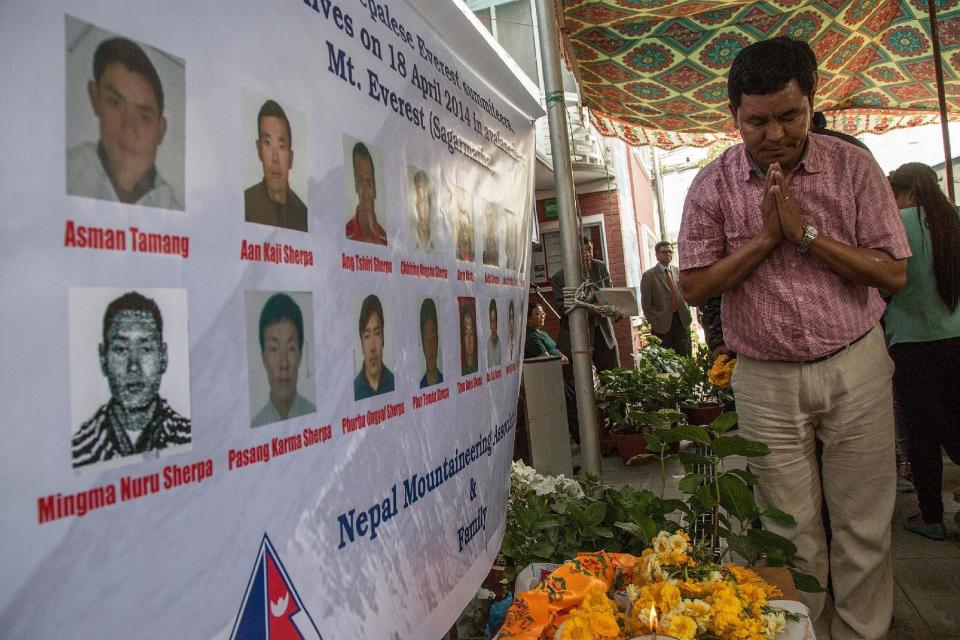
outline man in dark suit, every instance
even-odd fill
[[[674,253],[670,242],[662,241],[654,245],[658,263],[642,274],[640,288],[642,309],[644,316],[650,323],[653,334],[661,340],[664,346],[673,349],[677,354],[687,356],[691,355],[691,344],[690,329],[691,319],[690,308],[684,300],[679,285],[679,273],[677,267],[669,265]]]
[[[588,312],[588,335],[593,354],[593,362],[598,371],[620,367],[619,351],[612,321],[607,317]],[[608,288],[612,286],[608,269],[603,261],[593,259],[593,244],[589,237],[583,236],[581,240],[581,248],[582,270],[584,282],[589,282],[600,288]],[[563,308],[563,289],[565,285],[564,271],[560,270],[550,280],[555,299],[555,305],[562,314],[557,346],[562,353],[571,354],[570,328],[567,314]]]

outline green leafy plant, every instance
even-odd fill
[[[721,539],[727,543],[725,554],[735,552],[750,566],[755,565],[762,551],[769,566],[787,566],[793,575],[797,588],[804,591],[821,591],[822,587],[814,577],[797,571],[792,565],[797,549],[789,539],[765,529],[754,528],[753,523],[757,518],[765,518],[781,524],[795,524],[794,517],[774,507],[758,508],[752,489],[759,481],[756,475],[745,469],[727,467],[726,463],[732,456],[755,457],[767,455],[770,451],[766,445],[728,432],[737,425],[737,413],[727,412],[715,419],[710,425],[700,426],[673,423],[670,427],[658,429],[647,438],[647,446],[662,462],[675,455],[685,467],[687,473],[679,482],[679,489],[688,496],[680,509],[685,513],[690,535],[695,538],[697,523],[707,519],[713,525],[709,533],[711,550],[719,551]],[[687,439],[705,446],[690,451],[668,454],[669,445]]]
[[[601,550],[639,554],[647,547],[658,531],[679,526],[666,518],[667,514],[677,512],[682,504],[680,500],[665,500],[649,491],[625,487],[617,489],[601,484],[594,475],[578,480],[540,475],[522,463],[515,462],[511,475],[511,487],[507,507],[507,522],[500,553],[506,562],[505,580],[512,582],[519,571],[532,562],[562,562],[574,557],[577,552]]]

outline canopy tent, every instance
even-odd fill
[[[565,55],[580,82],[583,104],[590,109],[593,121],[603,135],[616,136],[633,145],[653,145],[667,149],[682,146],[707,146],[717,141],[739,139],[727,109],[726,72],[740,49],[755,41],[781,35],[809,41],[820,62],[816,109],[825,112],[829,127],[852,134],[864,132],[881,133],[890,129],[939,122],[938,99],[927,0],[780,0],[758,1],[701,0],[564,0]],[[960,0],[936,0],[948,119],[960,119]]]

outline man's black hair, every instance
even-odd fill
[[[429,189],[429,178],[427,173],[422,170],[417,170],[413,177],[413,182],[415,186],[423,185]],[[368,154],[369,157],[369,151]]]
[[[369,321],[371,315],[375,313],[379,317],[382,331],[385,325],[382,304],[379,298],[375,295],[371,294],[366,297],[363,301],[361,307],[358,326],[359,330],[359,334],[362,338],[364,329]]]
[[[102,337],[104,346],[108,344],[107,336],[109,328],[117,314],[124,311],[145,312],[150,314],[155,323],[160,340],[162,341],[163,327],[162,317],[158,306],[155,301],[136,292],[128,292],[109,303],[104,313],[102,327]]]
[[[515,318],[515,307],[514,302],[512,299],[509,301],[508,308],[508,317],[510,316],[514,316]]]
[[[672,243],[668,241],[661,241],[656,243],[655,248],[655,252],[659,252],[661,248],[666,247],[673,249],[672,248]]]
[[[812,106],[817,84],[817,60],[808,43],[781,36],[751,44],[740,51],[734,59],[729,73],[727,86],[729,102],[735,110],[740,106],[743,94],[754,95],[768,95],[784,89],[791,80],[795,80],[803,94],[807,96]]]
[[[164,95],[162,85],[156,69],[143,49],[136,43],[126,38],[120,37],[114,37],[101,42],[95,52],[93,62],[94,81],[99,87],[99,82],[107,67],[113,63],[119,63],[129,70],[143,77],[153,89],[161,116],[164,109]]]
[[[423,302],[420,309],[420,328],[421,340],[423,336],[425,323],[428,320],[432,320],[434,324],[435,329],[438,329],[438,322],[436,304],[432,298],[426,298]]]
[[[375,180],[375,168],[371,153],[365,144],[361,142],[357,142],[354,146],[352,152],[352,159],[355,175],[356,173],[356,165],[358,158],[364,158],[369,162],[371,169],[371,177]]]
[[[284,111],[280,105],[272,99],[268,99],[261,107],[258,113],[257,122],[258,140],[260,136],[260,123],[264,117],[274,117],[280,119],[285,123],[287,131],[287,140],[288,148],[292,148],[292,131],[290,123]]]
[[[264,348],[264,333],[266,327],[279,321],[288,320],[293,323],[297,331],[299,347],[302,351],[304,341],[303,320],[301,309],[289,295],[284,293],[276,293],[268,299],[261,312],[259,322],[259,341],[262,352]]]
[[[473,302],[465,302],[462,308],[461,327],[463,325],[463,321],[468,315],[474,322],[474,326],[476,325],[476,321],[474,307]]]
[[[488,313],[491,312],[497,313],[498,315],[497,304],[495,299],[491,298],[490,303],[488,309]]]

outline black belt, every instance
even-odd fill
[[[827,354],[814,359],[802,362],[805,364],[812,364],[821,362],[829,359],[837,355],[843,351],[854,345],[870,334],[873,329],[872,328],[859,337],[847,344]]]

